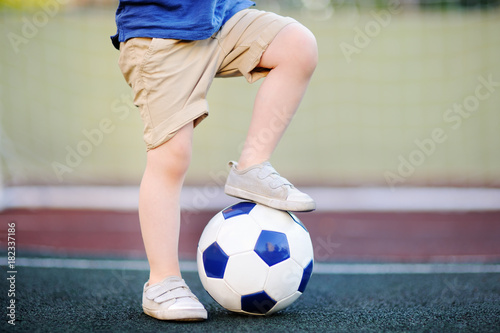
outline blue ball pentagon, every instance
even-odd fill
[[[269,266],[272,266],[289,258],[290,258],[290,253],[289,246],[286,235],[284,233],[273,231],[263,230],[257,240],[254,250]]]
[[[269,296],[267,294],[264,290],[260,292],[256,293],[242,296],[241,301],[241,306],[242,310],[249,313],[258,314],[265,314],[271,310],[277,302]]]
[[[234,217],[240,215],[249,214],[252,209],[256,206],[256,204],[252,202],[240,202],[225,209],[222,213],[223,215],[226,220],[232,217]]]
[[[225,269],[229,258],[225,252],[221,249],[217,242],[213,242],[203,253],[203,263],[206,275],[212,278],[218,278],[222,279],[224,275]]]
[[[313,266],[313,260],[311,260],[309,264],[304,268],[304,270],[300,285],[299,286],[298,291],[302,293],[304,292],[310,278],[312,274]]]

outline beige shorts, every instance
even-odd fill
[[[134,38],[120,44],[120,53],[119,66],[128,84],[134,89],[134,104],[138,106],[144,125],[144,140],[148,150],[155,148],[172,138],[179,129],[192,121],[196,127],[208,114],[207,93],[214,77],[224,77],[243,76],[251,83],[268,74],[268,69],[256,68],[263,53],[279,31],[287,25],[296,21],[291,18],[252,9],[246,9],[236,14],[213,36],[205,40],[192,41],[152,38]]]

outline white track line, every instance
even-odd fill
[[[450,274],[493,273],[500,273],[500,264],[479,264],[471,263],[467,264],[439,263],[420,263],[416,264],[398,263],[390,263],[368,264],[361,263],[353,264],[327,263],[315,263],[314,268],[314,274],[353,274],[357,275],[372,274]],[[16,258],[16,267],[53,268],[82,269],[126,270],[139,271],[147,271],[149,268],[147,261],[143,260],[101,260],[79,259],[45,258]],[[181,270],[184,272],[197,272],[197,265],[195,261],[181,261]]]
[[[372,188],[368,187],[348,188],[300,187],[303,191],[310,194],[317,201],[317,211],[472,211],[500,210],[500,189],[486,188]],[[82,186],[20,186],[0,188],[0,209],[15,208],[55,208],[78,209],[100,209],[130,211],[137,211],[139,188],[134,186],[104,186],[100,187]],[[181,196],[181,206],[184,210],[193,211],[218,211],[239,201],[224,194],[221,186],[208,186],[184,187]]]
[[[314,269],[314,273],[319,274],[439,274],[450,273],[454,274],[465,273],[500,273],[500,264],[472,264],[474,263],[462,264],[433,263],[413,264],[384,263],[376,264],[346,264],[316,263]]]

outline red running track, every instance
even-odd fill
[[[429,212],[366,212],[358,213],[336,212],[317,212],[296,214],[309,230],[314,247],[316,261],[452,262],[491,262],[500,260],[500,211],[481,212],[445,212],[441,213]],[[0,252],[7,251],[7,222],[16,222],[16,248],[18,257],[24,254],[101,256],[114,256],[132,258],[144,258],[145,254],[140,233],[138,214],[130,212],[37,209],[39,210],[7,210],[0,213],[0,218],[3,226],[0,232]],[[194,260],[196,255],[196,245],[205,225],[216,212],[183,212],[181,229],[180,250],[180,258],[186,260]]]

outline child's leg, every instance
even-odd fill
[[[268,160],[273,152],[297,109],[307,88],[311,77],[316,67],[318,58],[316,41],[314,36],[306,27],[293,22],[281,30],[274,39],[262,56],[258,67],[271,69],[261,86],[256,97],[250,126],[246,141],[239,160],[238,169],[242,170]]]
[[[162,145],[147,152],[147,163],[140,189],[139,210],[141,229],[143,239],[150,267],[150,274],[149,285],[154,284],[169,276],[181,276],[178,258],[178,242],[180,226],[180,194],[185,175],[191,160],[193,124],[189,123],[185,126],[171,139]]]
[[[147,163],[140,190],[139,211],[142,235],[150,267],[150,278],[143,291],[142,304],[145,313],[155,318],[163,320],[203,320],[207,318],[207,313],[204,307],[181,278],[178,256],[178,242],[180,226],[180,194],[183,182],[190,162],[192,147],[193,122],[190,122],[178,131],[170,140],[147,153]]]
[[[238,163],[232,167],[225,185],[225,194],[267,205],[275,209],[295,211],[311,211],[315,209],[316,205],[313,199],[293,186],[289,181],[279,175],[268,161],[296,111],[300,103],[317,64],[317,46],[313,34],[306,28],[295,22],[284,27],[275,37],[261,57],[260,62],[257,67],[270,69],[256,96],[251,123],[243,149]]]

